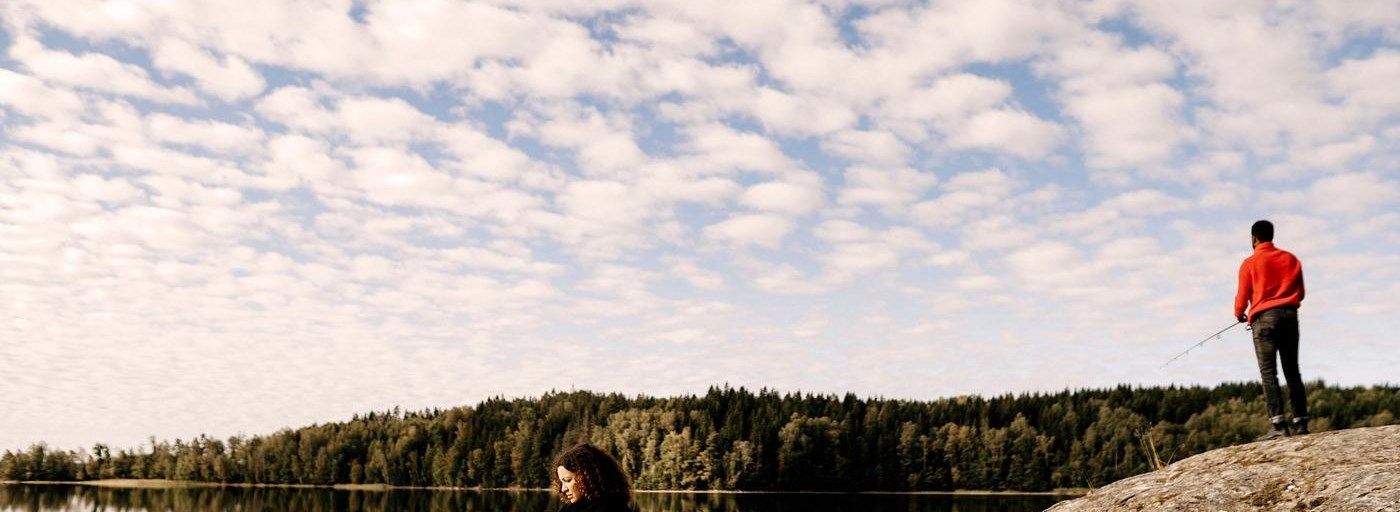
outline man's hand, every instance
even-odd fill
[[[1242,314],[1235,319],[1240,323],[1247,323],[1248,319],[1246,315]]]

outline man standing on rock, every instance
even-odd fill
[[[1282,370],[1287,382],[1294,434],[1308,434],[1306,393],[1298,365],[1299,333],[1297,310],[1304,297],[1304,284],[1301,264],[1293,254],[1275,247],[1273,243],[1274,225],[1266,220],[1259,220],[1251,226],[1251,241],[1254,253],[1241,264],[1234,310],[1237,321],[1250,323],[1272,429],[1258,439],[1267,440],[1289,435],[1289,426],[1285,421],[1278,377],[1278,360],[1282,361]]]

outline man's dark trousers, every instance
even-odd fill
[[[1254,318],[1252,324],[1254,343],[1271,423],[1279,424],[1285,420],[1278,377],[1278,361],[1282,362],[1282,371],[1287,382],[1291,409],[1294,418],[1307,418],[1306,393],[1298,365],[1299,332],[1296,308],[1282,307],[1264,311]]]

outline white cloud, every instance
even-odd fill
[[[1215,182],[1201,191],[1197,201],[1201,207],[1211,210],[1229,210],[1243,208],[1247,203],[1247,199],[1250,195],[1249,189],[1242,184],[1235,182]]]
[[[80,112],[84,107],[84,102],[77,94],[64,89],[52,87],[35,78],[5,69],[0,69],[0,104],[26,115],[41,118],[70,118]]]
[[[1098,167],[1118,168],[1165,163],[1181,141],[1188,137],[1189,129],[1179,121],[1180,111],[1185,103],[1185,96],[1164,81],[1174,76],[1175,63],[1167,53],[1152,47],[1124,49],[1116,38],[1096,33],[1085,37],[1083,42],[1063,49],[1040,67],[1043,71],[1062,78],[1060,95],[1067,111],[1085,130],[1085,142],[1091,165]]]
[[[629,300],[645,299],[651,296],[646,287],[648,282],[655,280],[658,276],[651,272],[627,266],[612,264],[598,264],[593,267],[593,273],[587,278],[582,280],[576,285],[578,289],[604,295],[612,295]]]
[[[90,201],[99,201],[111,205],[119,205],[132,203],[146,196],[145,192],[133,185],[130,181],[120,178],[107,178],[90,174],[84,174],[74,178],[74,185],[77,189],[81,198]]]
[[[125,2],[102,2],[91,1],[80,3],[26,2],[14,4],[24,6],[28,14],[78,35],[108,38],[126,36],[149,32],[151,28],[158,20],[155,6]],[[18,18],[24,21],[32,21],[26,16]]]
[[[885,243],[901,251],[913,251],[921,253],[929,253],[939,249],[938,245],[928,240],[922,232],[913,228],[896,226],[886,229],[880,233],[879,238]]]
[[[657,200],[659,204],[689,202],[711,205],[719,205],[741,193],[743,189],[736,183],[726,178],[690,178],[685,176],[686,173],[678,171],[671,166],[661,165],[646,169],[646,176],[640,180],[638,186],[641,192]]]
[[[421,156],[396,149],[380,147],[351,150],[350,155],[356,164],[352,174],[354,183],[367,199],[388,205],[417,206],[443,208],[459,200],[451,196],[454,187],[452,179],[449,175],[436,170]]]
[[[857,121],[858,115],[848,108],[837,103],[814,97],[803,97],[793,95],[762,86],[754,97],[753,113],[761,121],[768,132],[780,135],[818,135],[830,133],[851,127]]]
[[[1400,25],[1400,6],[1384,0],[1358,0],[1345,3],[1323,2],[1308,6],[1303,14],[1312,17],[1310,21],[1317,22],[1331,36],[1340,38],[1354,33],[1375,30],[1389,37],[1396,35],[1396,27]]]
[[[601,177],[623,178],[634,173],[638,167],[647,161],[647,156],[637,144],[625,123],[615,118],[610,119],[591,108],[581,108],[569,105],[545,113],[549,117],[537,125],[517,124],[522,135],[527,134],[538,137],[541,142],[553,146],[574,149],[579,167],[592,176]]]
[[[669,258],[670,271],[676,276],[685,280],[692,286],[700,289],[712,291],[723,291],[728,288],[724,274],[702,268],[696,262],[683,258]]]
[[[960,290],[968,292],[992,292],[1002,290],[1002,284],[1001,280],[994,276],[986,274],[975,274],[973,275],[968,275],[957,278],[954,284]]]
[[[979,219],[966,223],[961,230],[961,247],[966,250],[973,251],[990,251],[999,252],[1015,248],[1035,241],[1038,235],[1037,230],[1030,225],[1010,215],[1002,214]]]
[[[912,90],[905,96],[896,98],[886,105],[887,115],[935,123],[946,127],[977,112],[985,111],[1003,103],[1012,96],[1013,89],[1008,82],[968,73],[956,73],[939,79],[926,88]]]
[[[1309,188],[1307,194],[1312,208],[1317,211],[1344,215],[1350,217],[1362,217],[1375,214],[1388,207],[1393,208],[1400,200],[1400,186],[1393,180],[1389,180],[1372,173],[1349,173],[1317,179]]]
[[[836,284],[846,284],[859,275],[881,269],[893,268],[898,265],[900,258],[898,250],[887,244],[876,242],[854,242],[835,244],[829,252],[821,256],[825,269],[824,281]]]
[[[162,208],[180,210],[187,207],[212,206],[223,208],[231,208],[242,202],[242,195],[237,189],[221,186],[204,184],[178,176],[153,174],[142,177],[141,182],[153,190],[152,203]]]
[[[921,198],[923,194],[937,183],[937,178],[931,174],[907,168],[885,169],[862,167],[852,167],[845,170],[845,186],[840,192],[838,201],[844,205],[877,205],[887,213],[901,213],[906,207]]]
[[[579,181],[570,183],[558,197],[558,202],[563,212],[574,217],[616,226],[634,226],[651,216],[650,204],[631,187],[623,183],[610,181]]]
[[[646,92],[657,95],[663,95],[671,92],[691,98],[681,103],[663,102],[658,105],[657,110],[662,118],[681,123],[696,123],[715,120],[725,113],[738,110],[751,103],[750,99],[754,86],[756,70],[752,67],[738,64],[713,64],[703,60],[687,58],[662,60],[654,64],[655,69],[644,72],[638,78]]]
[[[824,204],[825,196],[821,188],[822,181],[817,175],[808,173],[784,175],[780,180],[764,182],[748,187],[740,197],[740,202],[744,205],[757,210],[773,212],[794,216],[800,216],[811,212]]]
[[[299,135],[283,135],[271,139],[267,144],[267,160],[263,167],[266,173],[275,181],[289,187],[299,183],[306,184],[343,182],[345,167],[343,163],[331,156],[329,146],[322,141]]]
[[[1149,237],[1132,237],[1112,240],[1099,247],[1095,257],[1095,263],[1106,268],[1120,268],[1137,269],[1150,268],[1153,262],[1162,258],[1163,252],[1161,244],[1157,239]]]
[[[263,134],[256,129],[211,120],[187,121],[181,118],[165,114],[154,114],[145,118],[145,127],[148,134],[156,141],[188,146],[194,146],[220,153],[249,153],[258,148],[262,142]]]
[[[1137,20],[1148,30],[1165,38],[1176,56],[1188,67],[1187,75],[1202,82],[1197,92],[1205,106],[1195,114],[1213,144],[1247,144],[1263,155],[1276,154],[1287,141],[1309,144],[1332,141],[1347,136],[1355,127],[1354,114],[1325,100],[1324,69],[1323,59],[1328,45],[1305,27],[1315,22],[1306,9],[1294,10],[1276,4],[1240,2],[1226,3],[1192,1],[1169,3],[1139,3]]]
[[[880,270],[897,268],[906,252],[925,254],[937,249],[937,245],[928,241],[920,231],[909,228],[895,227],[878,232],[863,225],[848,220],[829,220],[814,228],[815,236],[831,245],[830,250],[817,258],[823,263],[824,271],[820,281],[826,284],[837,285],[848,284],[858,276]]]
[[[771,214],[740,214],[704,228],[705,235],[718,241],[741,245],[753,245],[773,249],[778,248],[782,241],[794,228],[793,222],[785,217]]]
[[[1048,225],[1053,232],[1075,235],[1083,242],[1101,242],[1128,235],[1141,230],[1147,218],[1166,216],[1187,210],[1193,204],[1189,201],[1154,189],[1138,189],[1107,198],[1095,206],[1079,211],[1074,211],[1048,216]],[[1206,199],[1215,202],[1232,200],[1236,197],[1228,194],[1233,190],[1221,190],[1224,196]]]
[[[865,38],[900,56],[911,74],[935,73],[971,61],[997,61],[1025,57],[1033,54],[1048,40],[1052,40],[1073,26],[1073,21],[1055,5],[1016,0],[997,0],[981,2],[934,4],[908,9],[887,9],[859,21],[857,27]]]
[[[292,129],[318,135],[343,135],[353,143],[364,144],[399,144],[428,139],[441,132],[438,120],[424,113],[403,99],[391,97],[384,98],[346,95],[330,89],[322,84],[318,84],[313,88],[288,86],[277,89],[258,100],[254,108],[261,117]]]
[[[1004,205],[1005,200],[1019,187],[1016,181],[997,168],[982,171],[970,172],[955,175],[939,187],[942,193],[932,199],[918,203],[912,209],[911,213],[918,222],[932,226],[946,227],[960,224],[975,214],[993,211]]]
[[[860,275],[883,269],[897,268],[905,253],[912,252],[924,254],[937,250],[937,246],[926,239],[921,232],[909,228],[897,227],[878,232],[858,223],[846,220],[829,220],[814,228],[814,235],[832,246],[828,251],[817,258],[823,263],[824,272],[820,280],[823,284],[838,285],[847,284]]]
[[[337,126],[337,121],[334,114],[321,104],[321,100],[315,92],[308,88],[287,86],[277,89],[261,98],[255,106],[256,112],[264,118],[284,125],[288,127],[314,133],[328,132]]]
[[[817,237],[830,243],[850,242],[868,240],[873,236],[872,230],[858,223],[847,220],[828,220],[817,226],[813,231]]]
[[[1295,147],[1291,152],[1290,163],[1306,169],[1319,169],[1329,171],[1346,168],[1351,162],[1366,155],[1371,154],[1378,148],[1374,136],[1364,135],[1355,139],[1320,145],[1315,147]]]
[[[157,174],[181,176],[207,183],[242,183],[248,180],[248,175],[227,161],[188,154],[180,151],[157,147],[132,145],[133,146],[110,146],[106,149],[111,152],[112,159],[115,164]]]
[[[350,269],[352,277],[363,282],[378,282],[387,281],[395,278],[396,264],[387,258],[373,255],[360,255],[353,258]]]
[[[1065,137],[1064,130],[1057,124],[1043,120],[1024,112],[998,109],[990,110],[974,115],[959,129],[953,132],[948,141],[949,145],[955,148],[972,148],[1003,152],[1027,158],[1043,157],[1062,143]]]
[[[1017,275],[1018,281],[1050,293],[1077,293],[1077,288],[1091,284],[1100,284],[1091,279],[1092,273],[1086,263],[1086,258],[1080,250],[1069,244],[1061,242],[1043,242],[1014,251],[1006,258],[1008,267]]]
[[[850,77],[845,72],[858,62],[857,56],[843,44],[830,13],[816,5],[791,2],[783,7],[785,17],[782,30],[770,32],[757,51],[769,72],[776,80],[799,91],[826,92],[833,89],[840,90],[844,80]]]
[[[193,93],[183,87],[165,87],[153,82],[146,70],[138,66],[121,62],[107,55],[98,53],[85,53],[81,55],[46,49],[37,40],[24,36],[18,36],[12,43],[8,55],[20,63],[37,77],[47,80],[93,90],[172,104],[193,104],[198,102]]]
[[[589,37],[587,29],[582,26],[570,23],[550,31],[550,37],[537,40],[537,49],[528,59],[524,66],[510,70],[511,83],[521,88],[521,92],[548,99],[568,98],[583,93],[596,93],[604,95],[629,96],[635,94],[636,83],[626,61],[607,54],[598,42]]]
[[[352,140],[363,143],[400,142],[421,138],[432,132],[437,121],[401,99],[359,98],[348,98],[337,104],[338,128],[348,134]]]
[[[1180,211],[1188,205],[1186,201],[1157,190],[1149,189],[1142,189],[1121,194],[1104,201],[1101,206],[1116,210],[1126,215],[1137,216],[1147,216],[1160,215]]]
[[[186,75],[193,79],[200,89],[225,101],[236,101],[254,96],[262,92],[266,84],[261,75],[240,57],[224,55],[221,59],[205,50],[181,40],[170,38],[161,42],[153,53],[153,63],[158,69],[176,72]]]
[[[516,10],[478,2],[423,1],[419,2],[394,2],[367,6],[365,17],[365,37],[377,44],[372,52],[377,64],[353,72],[371,74],[380,80],[391,83],[425,83],[461,74],[486,58],[520,58],[529,56],[548,42],[565,34],[569,24],[523,13]],[[473,26],[474,30],[462,32],[462,26]]]
[[[790,265],[769,265],[755,271],[752,280],[753,286],[762,291],[768,293],[783,295],[798,294],[812,294],[824,292],[828,288]]]
[[[746,171],[772,173],[782,173],[795,168],[794,164],[775,142],[758,134],[743,132],[718,124],[707,124],[692,127],[687,130],[688,140],[684,147],[696,154],[692,163],[698,172],[709,174],[725,174],[735,171]]]
[[[1380,50],[1369,57],[1362,59],[1349,59],[1327,71],[1326,79],[1333,95],[1344,100],[1362,111],[1369,117],[1381,119],[1400,110],[1400,92],[1389,84],[1400,83],[1400,51],[1390,50]]]
[[[1349,345],[1317,354],[1318,378],[1368,384],[1394,372],[1356,355],[1382,345],[1396,294],[1400,186],[1391,174],[1400,132],[1394,125],[1395,2],[1258,3],[1006,0],[926,3],[771,0],[744,2],[421,1],[350,4],[275,0],[160,2],[18,0],[0,3],[12,65],[0,78],[0,298],[0,359],[0,379],[19,391],[0,396],[0,408],[22,419],[0,431],[0,450],[44,439],[56,446],[268,431],[390,408],[452,407],[494,395],[525,396],[568,386],[653,394],[692,393],[718,381],[774,389],[911,397],[1232,379],[1227,356],[1249,360],[1248,345],[1226,344],[1218,362],[1142,381],[1179,340],[1219,326],[1220,292],[1249,251],[1244,232],[1257,216],[1276,220],[1283,245],[1303,257],[1317,291],[1307,305],[1319,331],[1347,325]],[[1113,366],[1054,359],[1006,366],[1013,348],[1065,343]],[[520,359],[522,342],[577,358]],[[117,412],[109,405],[156,393],[171,399]],[[1149,333],[1132,343],[1092,341],[1103,331]],[[931,360],[959,361],[957,368],[914,364]],[[207,389],[195,397],[161,389]]]
[[[92,217],[73,223],[73,233],[100,245],[136,244],[157,252],[187,252],[196,248],[205,240],[201,232],[192,221],[189,213],[168,208],[140,205],[133,205],[118,210],[109,216]]]
[[[637,15],[623,21],[616,29],[619,38],[662,49],[670,53],[680,55],[711,55],[718,49],[714,38],[694,24],[673,18]]]
[[[822,144],[823,149],[829,153],[844,157],[852,161],[877,165],[890,165],[895,166],[903,164],[909,157],[910,149],[894,135],[888,132],[849,130],[830,135]]]
[[[964,251],[944,251],[942,252],[937,252],[928,257],[925,261],[928,265],[939,267],[961,266],[969,264],[973,261],[971,254]]]
[[[1214,100],[1229,107],[1260,106],[1290,98],[1307,97],[1315,61],[1306,33],[1296,30],[1296,26],[1272,22],[1270,15],[1279,7],[1261,3],[1220,3],[1193,1],[1184,3],[1139,3],[1139,19],[1147,28],[1165,33],[1182,52],[1195,72],[1208,81],[1208,92]]]
[[[496,181],[520,181],[529,186],[540,188],[550,187],[548,173],[526,153],[502,141],[493,138],[473,128],[464,126],[445,126],[439,128],[436,138],[444,151],[454,155],[458,160],[452,164],[453,169],[470,176]]]
[[[62,123],[40,123],[18,127],[12,131],[15,140],[28,142],[43,147],[72,155],[87,156],[93,155],[103,146],[105,141],[98,134],[94,133],[91,125],[80,125],[77,130],[73,125]]]
[[[53,193],[35,193],[30,196],[23,208],[7,208],[4,212],[4,219],[9,222],[21,225],[27,225],[62,224],[70,222],[79,217],[83,213],[80,205],[59,194]]]
[[[431,254],[440,257],[444,260],[460,264],[472,268],[501,273],[520,273],[545,278],[560,275],[567,269],[563,266],[555,263],[534,260],[533,251],[527,246],[515,242],[500,241],[490,244],[490,247],[464,247],[435,250]]]

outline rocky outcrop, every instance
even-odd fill
[[[1095,490],[1080,498],[1060,503],[1047,510],[1051,512],[1104,511],[1337,511],[1400,512],[1400,425],[1332,431],[1222,448],[1185,459],[1153,472],[1125,479]]]

